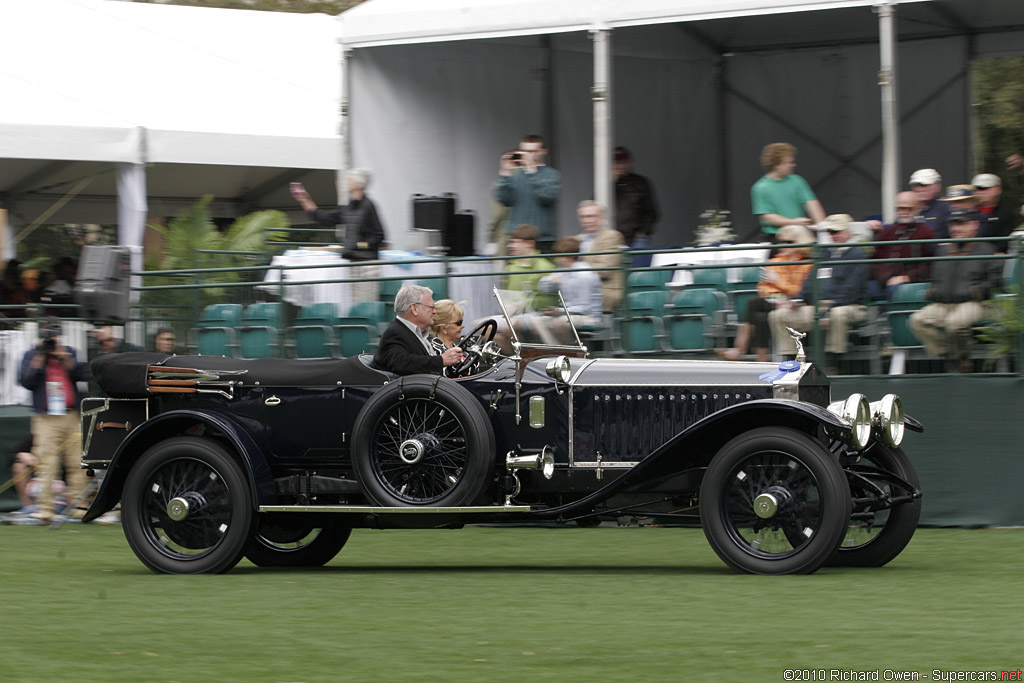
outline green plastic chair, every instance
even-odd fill
[[[190,340],[189,347],[194,349],[200,355],[218,355],[234,357],[239,347],[237,327],[241,324],[242,308],[241,304],[212,304],[204,308],[200,318],[196,323],[196,327],[189,331]]]
[[[898,287],[895,291],[892,300],[888,305],[885,312],[890,332],[890,343],[893,348],[918,348],[922,346],[921,341],[913,333],[909,324],[909,318],[916,311],[924,307],[928,302],[925,297],[931,286],[930,283],[908,283]]]
[[[331,303],[316,303],[303,307],[296,317],[293,325],[288,328],[286,344],[294,358],[317,359],[336,357],[338,352],[335,327],[338,323],[335,304]]]
[[[433,293],[434,300],[444,299],[449,298],[448,293],[448,278],[434,278],[419,280],[416,284],[430,288]]]
[[[240,358],[259,358],[280,357],[282,349],[280,331],[283,326],[283,305],[278,302],[253,303],[245,309],[239,329]]]
[[[664,351],[664,324],[662,318],[665,312],[665,291],[642,291],[629,293],[626,298],[626,315],[620,321],[620,332],[619,337],[622,352],[629,354],[644,354]]]
[[[715,319],[719,312],[725,310],[726,298],[722,292],[710,287],[687,287],[675,296],[665,316],[666,334],[669,348],[674,351],[685,352],[698,352],[710,350],[710,343],[715,327]]]
[[[336,327],[340,354],[344,357],[348,357],[371,352],[376,348],[380,334],[380,328],[384,325],[390,323],[388,307],[382,302],[363,301],[353,305],[346,316],[340,318]]]

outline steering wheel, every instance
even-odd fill
[[[458,363],[449,367],[449,376],[460,376],[475,364],[480,357],[483,346],[492,341],[497,331],[497,322],[493,319],[485,319],[463,337],[459,344],[465,357]]]

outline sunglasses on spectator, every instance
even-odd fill
[[[911,206],[898,206],[897,209],[900,210],[905,210],[910,211],[908,210],[913,210],[917,207]]]

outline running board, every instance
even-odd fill
[[[259,512],[290,513],[351,513],[374,514],[436,514],[523,513],[532,511],[531,506],[525,505],[493,506],[433,507],[392,507],[358,506],[314,505],[268,505],[259,507]]]

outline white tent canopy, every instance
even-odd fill
[[[99,0],[11,0],[0,4],[0,25],[5,28],[0,47],[0,197],[16,224],[29,222],[84,179],[92,179],[53,220],[111,222],[117,164],[146,165],[150,209],[157,215],[166,215],[206,193],[216,193],[222,213],[265,205],[293,206],[286,193],[287,179],[304,173],[321,193],[333,198],[333,173],[339,158],[338,118],[340,87],[338,24],[327,16],[169,6]]]
[[[811,182],[829,213],[881,214],[884,160],[889,164],[892,186],[901,185],[916,167],[938,167],[949,183],[965,181],[973,169],[969,112],[969,63],[974,57],[1019,54],[1024,50],[1024,3],[1014,0],[711,0],[562,1],[522,0],[369,0],[341,15],[343,41],[348,52],[352,165],[372,167],[379,177],[373,189],[391,234],[398,235],[411,225],[410,194],[456,192],[461,206],[478,212],[478,243],[484,239],[499,154],[528,132],[544,134],[564,181],[558,221],[561,235],[575,232],[574,207],[578,200],[601,195],[609,145],[623,144],[634,150],[637,171],[653,179],[663,211],[655,243],[668,246],[688,241],[704,208],[731,208],[743,234],[757,226],[750,212],[749,187],[760,174],[757,155],[765,143],[787,139],[799,148],[800,173]],[[900,139],[884,153],[880,87],[880,3],[895,9],[896,61],[893,76],[899,95],[888,137]],[[607,37],[609,87],[592,89],[602,61],[595,36]],[[594,90],[608,93],[608,111],[602,114]]]

